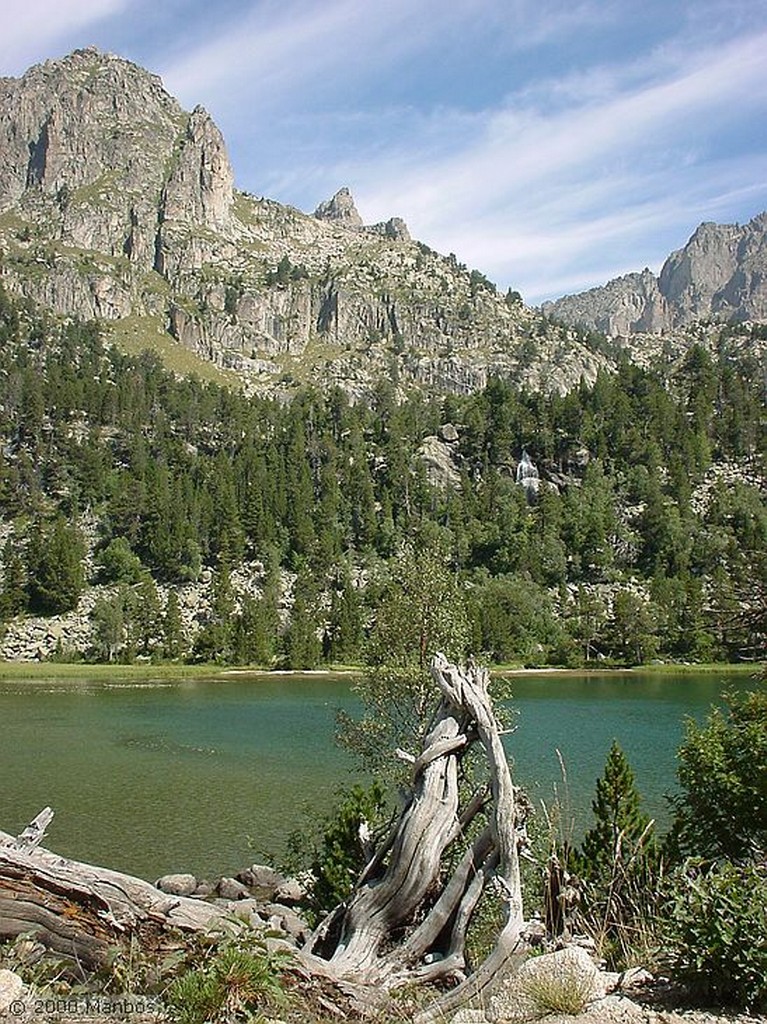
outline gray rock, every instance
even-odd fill
[[[155,882],[155,886],[163,892],[171,895],[188,897],[194,895],[198,886],[197,880],[193,874],[178,873],[163,876]]]
[[[357,210],[349,188],[344,186],[329,199],[319,204],[314,213],[316,219],[328,221],[348,227],[358,228],[363,226],[363,221]]]
[[[276,903],[266,905],[262,909],[262,914],[268,915],[271,923],[276,925],[277,929],[282,931],[298,942],[304,941],[310,930],[304,920],[290,907]]]
[[[222,877],[216,884],[215,891],[221,899],[232,901],[247,899],[250,895],[246,886],[236,879],[227,877]]]
[[[566,323],[586,326],[616,337],[667,331],[704,319],[746,321],[767,319],[767,276],[764,272],[767,243],[767,213],[761,213],[744,226],[702,223],[685,245],[667,258],[657,279],[649,269],[612,280],[603,286],[544,304],[543,311]]]
[[[654,979],[652,974],[644,968],[640,967],[634,967],[628,969],[619,975],[616,987],[622,992],[640,991],[653,983]]]
[[[25,994],[25,987],[21,978],[12,971],[5,969],[0,969],[0,1017],[8,1013],[11,1019],[21,1017],[21,1013],[17,1011],[19,1003],[23,1003]]]
[[[425,437],[418,450],[417,455],[425,467],[426,477],[430,484],[443,489],[459,486],[460,480],[460,475],[455,462],[453,452],[450,445],[436,436],[429,436]]]
[[[399,217],[393,217],[387,221],[374,224],[366,227],[367,231],[384,236],[389,239],[397,241],[410,241],[411,237],[405,221]]]
[[[294,905],[303,901],[307,895],[307,891],[305,885],[297,877],[292,877],[283,881],[276,889],[274,895],[274,902],[281,904]]]
[[[286,882],[286,877],[281,873],[268,865],[254,864],[235,875],[236,879],[244,885],[251,889],[256,889],[263,894],[269,893],[273,896],[277,889]]]
[[[245,898],[230,901],[228,908],[235,917],[246,922],[252,927],[256,928],[261,927],[267,922],[267,916],[263,911],[263,907],[256,899]]]
[[[586,951],[578,947],[568,947],[552,953],[530,958],[515,972],[504,979],[490,998],[488,1016],[490,1020],[499,1024],[517,1024],[556,1012],[558,995],[566,993],[584,1006],[605,996],[605,985],[601,975]]]

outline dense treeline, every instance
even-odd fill
[[[6,529],[0,611],[6,620],[20,613],[54,614],[73,607],[87,581],[113,585],[94,610],[97,658],[180,655],[264,663],[281,656],[298,666],[359,658],[387,562],[409,541],[441,550],[465,585],[473,626],[472,647],[499,661],[580,663],[598,658],[635,662],[657,656],[690,659],[755,656],[764,637],[764,552],[767,547],[767,510],[759,487],[765,418],[759,368],[693,347],[681,363],[649,373],[626,361],[564,397],[522,393],[499,379],[475,396],[428,399],[415,394],[400,403],[390,382],[381,382],[369,402],[352,403],[339,388],[323,394],[307,388],[288,404],[170,375],[151,352],[132,358],[105,344],[95,325],[51,322],[4,295],[0,299],[0,435],[0,509]],[[459,484],[443,489],[430,484],[418,446],[447,422],[457,426],[457,440],[448,445]],[[214,572],[205,624],[190,652],[179,611],[177,589],[207,570]],[[512,473],[525,447],[541,471],[541,487],[531,502]],[[230,576],[243,561],[263,563],[259,596],[238,594]],[[280,588],[294,577],[292,615],[280,615]],[[95,557],[89,561],[81,529],[84,522],[95,525]],[[738,474],[711,470],[726,463],[738,465]]]

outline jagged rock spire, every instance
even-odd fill
[[[345,226],[357,228],[363,226],[362,218],[356,208],[354,200],[348,187],[344,186],[336,192],[332,198],[319,204],[314,213],[315,217],[321,220],[334,222]]]

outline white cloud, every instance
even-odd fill
[[[356,0],[328,0],[321,4],[299,0],[277,5],[271,2],[256,3],[248,14],[215,38],[165,68],[163,75],[169,86],[183,97],[205,95],[221,103],[237,99],[230,94],[234,87],[242,94],[268,104],[273,103],[279,94],[298,93],[307,88],[321,88],[324,75],[340,81],[355,69],[370,69],[372,64],[383,65],[397,52],[417,48],[425,38],[419,27],[425,29],[431,14],[437,15],[441,7],[437,0],[422,0],[417,6],[407,0],[390,0],[385,4],[361,4]]]
[[[111,15],[117,14],[125,8],[127,0],[3,0],[3,28],[0,34],[0,67],[4,74],[20,74],[33,62],[47,56],[58,56],[55,51],[61,40],[67,40],[66,46],[75,34]]]
[[[600,89],[588,91],[578,107],[573,102],[552,112],[529,93],[509,97],[503,109],[487,112],[481,138],[460,151],[434,159],[420,159],[412,152],[392,158],[382,166],[348,166],[344,180],[358,180],[360,205],[371,220],[396,212],[406,217],[417,234],[434,246],[457,252],[460,258],[518,286],[532,298],[555,292],[557,284],[573,277],[573,264],[587,271],[600,265],[598,247],[627,248],[634,239],[646,253],[650,236],[666,235],[665,228],[705,213],[707,208],[726,209],[725,195],[753,195],[755,202],[767,200],[766,150],[751,158],[710,160],[709,147],[716,146],[716,134],[754,116],[760,124],[765,114],[764,80],[767,34],[742,38],[716,50],[688,54],[685,63],[649,61],[650,74],[641,68],[602,69]],[[532,265],[543,262],[552,272],[549,287],[542,287],[539,270],[530,275]],[[558,91],[575,96],[567,79]],[[666,74],[657,73],[664,62]]]

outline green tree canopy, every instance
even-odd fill
[[[690,719],[679,753],[678,777],[683,792],[672,800],[676,811],[673,837],[680,853],[715,858],[724,857],[736,860],[765,855],[767,851],[767,689],[762,688],[747,694],[726,694],[724,708],[714,708],[703,726]]]

